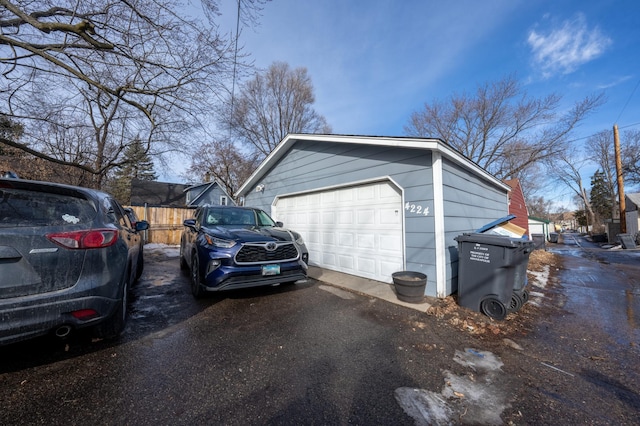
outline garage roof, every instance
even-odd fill
[[[352,144],[386,146],[402,148],[420,149],[437,151],[449,159],[495,185],[508,191],[510,187],[464,156],[440,139],[430,138],[395,137],[371,136],[300,134],[288,134],[265,159],[251,176],[247,180],[238,191],[238,195],[243,196],[260,181],[273,165],[277,163],[290,149],[298,141],[311,141]]]

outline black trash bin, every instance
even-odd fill
[[[518,310],[529,300],[529,294],[526,287],[528,283],[527,272],[530,254],[535,248],[535,242],[528,240],[518,240],[518,247],[514,254],[513,281],[513,294],[508,311],[513,312]]]
[[[503,319],[508,312],[519,309],[526,300],[526,271],[528,264],[529,253],[533,250],[533,242],[527,240],[496,235],[475,233],[461,235],[455,238],[458,243],[458,303],[462,306],[485,314],[493,319]]]
[[[537,249],[546,250],[546,238],[544,234],[532,234],[531,236],[535,246],[536,251]]]

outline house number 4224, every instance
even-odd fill
[[[410,213],[427,216],[429,215],[429,207],[426,207],[419,205],[407,202],[405,205],[405,210]]]

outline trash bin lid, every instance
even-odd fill
[[[476,233],[465,233],[454,238],[458,243],[467,242],[483,244],[502,247],[511,247],[515,248],[527,246],[534,243],[533,242],[519,238],[514,238],[500,235]]]
[[[496,220],[487,224],[480,228],[475,231],[477,233],[483,233],[497,226],[507,222],[517,217],[513,214],[509,215],[504,217]]]

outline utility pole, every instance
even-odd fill
[[[620,145],[618,129],[617,124],[614,124],[613,128],[616,168],[617,180],[619,196],[620,222],[620,233],[622,234],[626,233],[626,216],[625,212],[626,208],[625,202],[624,187]]]

